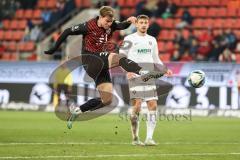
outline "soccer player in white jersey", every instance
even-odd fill
[[[133,108],[131,115],[131,126],[133,139],[132,144],[135,145],[156,145],[156,143],[153,139],[153,135],[156,124],[157,118],[157,103],[158,97],[156,89],[156,85],[155,80],[150,80],[145,82],[141,79],[134,73],[128,71],[127,76],[129,83],[129,90],[130,94],[131,104]],[[134,61],[138,63],[142,67],[147,70],[151,68],[157,67],[158,68],[165,67],[160,59],[159,59],[157,42],[155,38],[147,34],[147,31],[149,27],[149,17],[145,15],[138,15],[136,24],[137,32],[129,35],[124,38],[124,44],[128,44],[130,47],[126,48],[122,47],[120,50],[120,54],[125,54],[129,59]],[[141,105],[144,101],[147,103],[148,111],[146,122],[147,130],[147,134],[146,138],[145,143],[141,142],[139,138],[139,114],[141,109]],[[171,70],[167,69],[166,75],[171,77],[172,73]]]

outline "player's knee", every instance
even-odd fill
[[[102,103],[105,105],[110,105],[112,103],[113,99],[112,95],[111,97],[110,95],[109,97],[102,99]]]
[[[148,109],[151,110],[156,110],[157,106],[157,102],[155,101],[149,101],[148,104]]]

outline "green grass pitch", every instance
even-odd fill
[[[117,115],[107,115],[88,121],[74,123],[73,129],[70,130],[66,128],[66,123],[58,119],[54,113],[32,112],[0,111],[0,159],[55,159],[59,160],[64,159],[82,159],[127,160],[134,160],[136,159],[147,160],[155,159],[166,160],[239,160],[240,158],[240,119],[235,118],[199,117],[192,117],[192,121],[159,121],[155,130],[154,139],[160,144],[154,147],[136,146],[131,146],[130,122],[122,119]],[[141,122],[140,133],[141,140],[144,140],[146,135],[145,122]]]

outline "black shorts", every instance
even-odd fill
[[[95,82],[96,86],[97,86],[102,83],[111,83],[111,79],[109,71],[109,65],[108,60],[109,52],[91,53],[92,52],[83,51],[82,54],[82,63],[86,72]]]

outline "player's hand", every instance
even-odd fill
[[[46,51],[43,52],[46,54],[51,55],[56,51],[54,50],[56,49],[52,48]]]
[[[133,23],[131,24],[135,24],[137,20],[137,18],[133,16],[132,16],[128,18],[127,21]]]
[[[132,72],[128,72],[127,75],[127,79],[132,79],[136,77],[137,75],[136,74]]]
[[[168,69],[166,73],[164,74],[169,77],[173,75],[173,74],[172,70]]]

